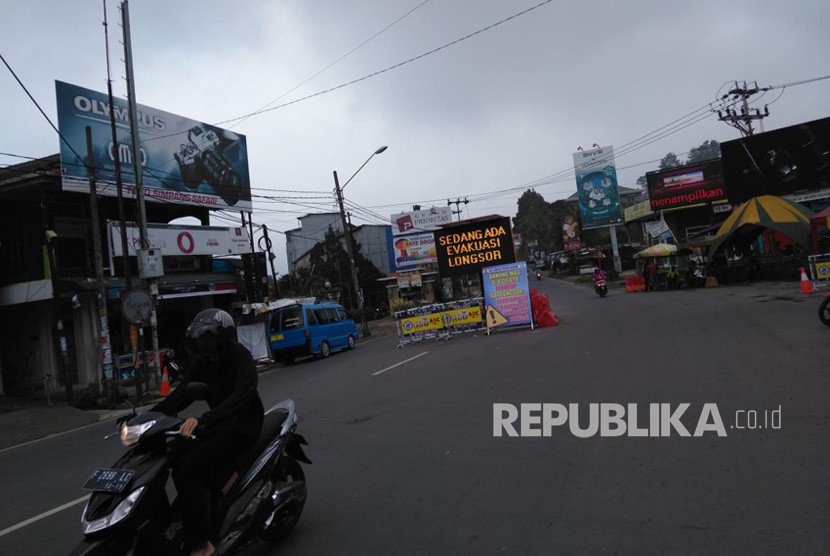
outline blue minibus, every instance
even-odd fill
[[[290,365],[297,357],[312,355],[326,358],[334,351],[353,349],[359,336],[356,324],[341,305],[333,302],[319,302],[315,303],[296,303],[270,311],[267,325],[269,346],[273,357],[276,361]]]

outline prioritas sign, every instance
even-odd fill
[[[507,263],[511,263],[516,261],[509,217],[493,217],[479,219],[440,229],[435,232],[435,242],[440,274],[445,277],[479,272],[484,267]]]

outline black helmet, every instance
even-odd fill
[[[215,358],[219,356],[221,352],[225,350],[236,341],[236,332],[234,320],[230,314],[221,309],[211,308],[202,311],[195,316],[192,322],[188,327],[185,334],[185,344],[189,352]]]

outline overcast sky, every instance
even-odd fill
[[[296,227],[298,215],[334,208],[332,169],[345,181],[380,145],[389,150],[373,159],[344,191],[347,199],[384,218],[417,204],[446,206],[447,198],[469,197],[464,216],[515,215],[520,186],[541,182],[535,189],[549,201],[566,197],[577,189],[569,172],[577,146],[614,145],[620,185],[631,186],[667,152],[684,153],[708,139],[727,141],[739,133],[712,115],[644,146],[622,147],[704,107],[736,79],[776,85],[830,75],[830,4],[827,0],[763,1],[553,1],[458,43],[371,78],[224,126],[247,136],[255,221],[281,231]],[[213,124],[248,114],[273,101],[277,106],[375,73],[450,43],[539,4],[541,0],[234,0],[132,0],[130,14],[138,103]],[[102,0],[5,0],[0,28],[0,52],[49,117],[56,123],[54,80],[106,91]],[[5,67],[0,69],[0,166],[22,162],[21,157],[41,157],[59,152],[58,136]],[[766,131],[830,115],[830,79],[767,92],[753,107],[770,103]],[[118,2],[107,1],[114,93],[126,97]],[[261,200],[270,189],[316,192],[300,205]],[[283,238],[279,238],[278,271],[285,271]],[[355,213],[354,223],[379,223],[379,219]],[[482,199],[482,193],[513,189],[503,195]]]

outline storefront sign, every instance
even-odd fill
[[[147,224],[147,239],[150,249],[159,249],[163,256],[171,256],[194,255],[192,256],[243,254],[252,252],[247,229],[240,227],[191,226],[155,224]],[[120,235],[120,224],[116,222],[108,222],[111,256],[123,256]],[[128,223],[125,227],[129,256],[135,256],[140,247],[140,235],[138,227]]]
[[[393,233],[396,236],[405,234],[418,233],[437,229],[440,225],[452,222],[452,209],[448,206],[446,207],[433,207],[429,209],[416,211],[393,214],[391,217],[391,225]]]

